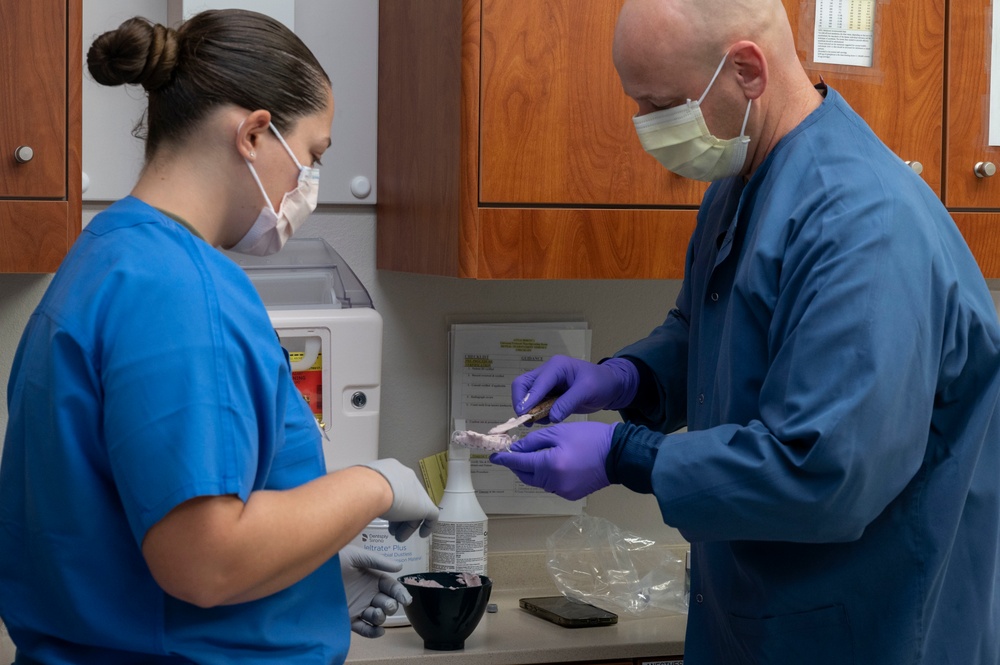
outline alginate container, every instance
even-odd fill
[[[403,542],[398,542],[394,536],[390,535],[388,530],[389,522],[377,517],[350,543],[367,551],[384,556],[403,565],[399,573],[391,573],[394,577],[404,575],[422,573],[428,570],[429,538],[421,538],[415,534]],[[410,625],[401,605],[395,614],[388,616],[383,626],[393,626]]]

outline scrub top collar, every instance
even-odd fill
[[[204,241],[205,239],[191,224],[179,216],[170,212],[157,207],[156,210],[174,221],[175,221],[185,228],[198,238]]]

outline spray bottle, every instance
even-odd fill
[[[471,478],[471,450],[451,443],[448,455],[448,472],[445,490],[439,508],[440,514],[431,536],[431,571],[449,571],[487,574],[487,528],[488,520],[477,499]]]

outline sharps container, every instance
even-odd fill
[[[343,258],[323,238],[291,238],[279,253],[263,257],[229,253],[230,258],[243,268],[264,303],[274,328],[288,354],[294,383],[310,407],[323,433],[323,450],[328,472],[378,459],[382,341],[382,317],[374,309],[368,292]]]
[[[401,564],[403,569],[398,573],[392,573],[393,577],[404,575],[423,573],[428,572],[429,539],[419,537],[415,534],[404,542],[399,542],[388,531],[388,521],[377,517],[350,543],[367,551],[384,556]],[[383,625],[388,627],[393,626],[410,625],[401,605],[395,614],[388,617]]]

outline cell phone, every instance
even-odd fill
[[[526,611],[563,627],[574,628],[613,625],[617,623],[618,618],[616,614],[575,599],[560,595],[552,596],[523,598],[519,599],[519,606]]]

